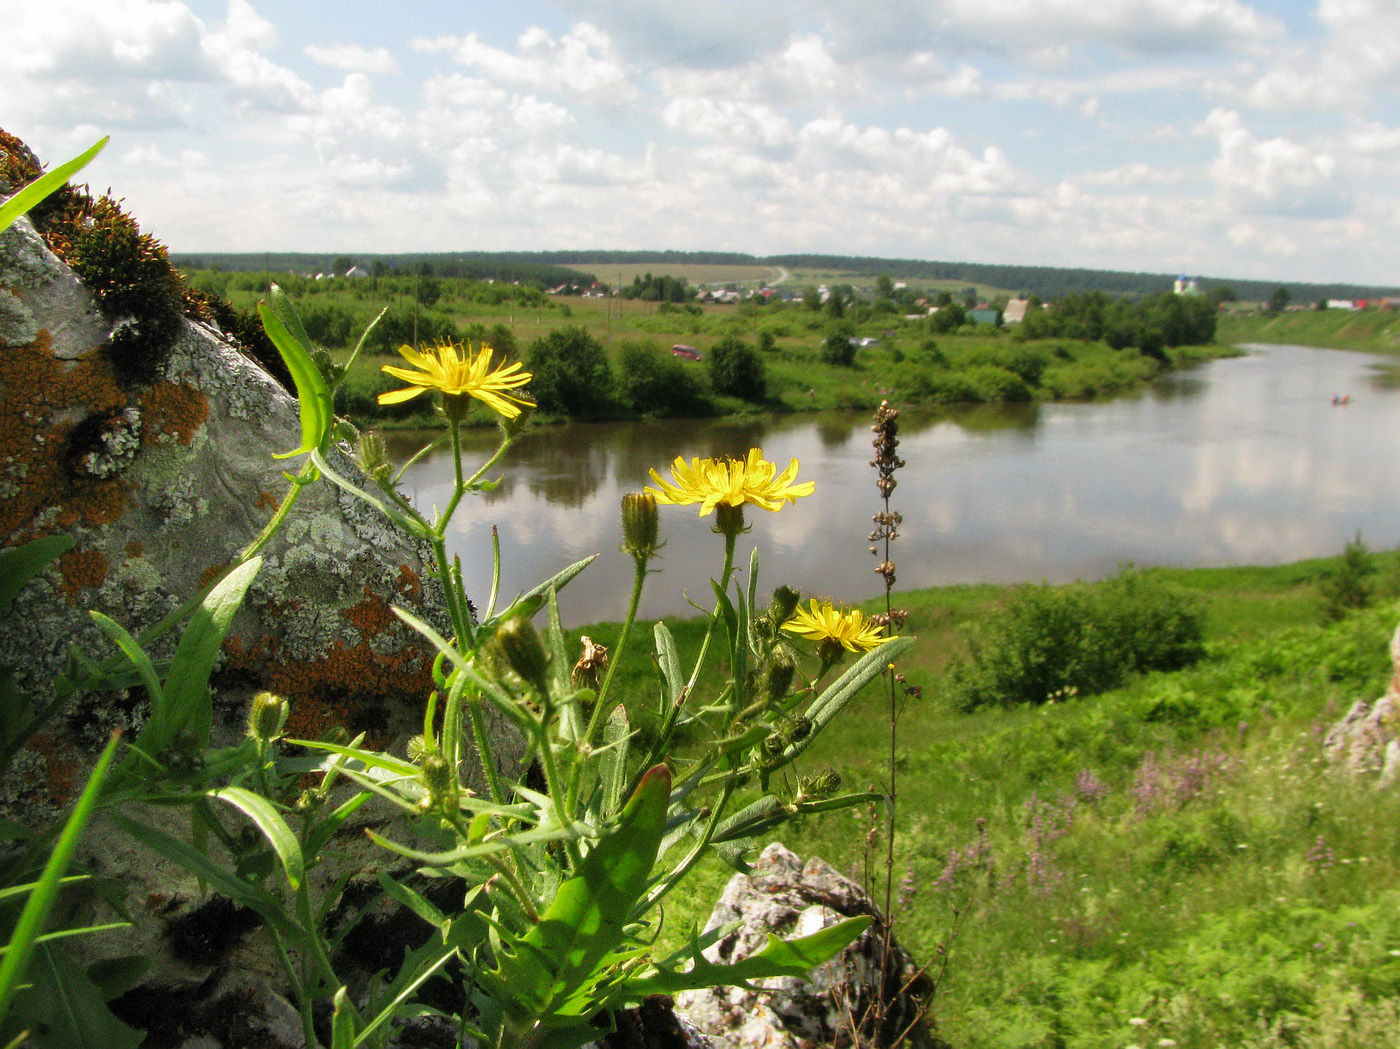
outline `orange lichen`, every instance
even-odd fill
[[[157,382],[141,397],[140,402],[147,423],[143,435],[143,444],[148,445],[158,440],[162,434],[175,437],[181,444],[188,445],[209,416],[208,400],[202,392],[194,388],[162,380]]]
[[[396,620],[387,602],[372,591],[370,587],[364,586],[364,600],[352,607],[342,610],[341,614],[355,626],[366,640],[374,638]]]
[[[420,602],[422,597],[422,584],[421,577],[408,564],[401,564],[398,569],[398,578],[396,582],[396,590],[416,603]]]
[[[26,747],[44,762],[44,783],[48,796],[59,805],[65,805],[71,798],[75,788],[79,765],[78,756],[70,746],[64,746],[51,731],[46,730],[35,734]]]
[[[59,558],[58,567],[62,580],[58,588],[66,597],[70,605],[77,603],[78,593],[81,589],[95,587],[105,581],[109,568],[108,558],[102,551],[89,549],[71,549]]]
[[[113,521],[125,509],[127,486],[121,480],[74,476],[67,468],[64,458],[76,419],[124,408],[126,401],[105,363],[94,353],[72,363],[54,358],[48,331],[41,331],[33,345],[7,348],[0,358],[0,478],[15,488],[0,504],[0,536],[10,536],[23,529],[33,530],[32,518],[50,507],[62,507],[59,517],[47,527],[69,527],[80,522],[95,526]]]
[[[276,510],[280,504],[279,498],[267,491],[261,491],[257,499],[254,503],[254,507],[258,509],[272,510]]]
[[[211,565],[205,568],[200,577],[200,584],[201,589],[212,585],[229,567],[227,563],[220,563]]]

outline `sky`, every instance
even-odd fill
[[[366,0],[3,0],[7,57],[0,69],[0,125],[54,165],[110,133],[111,145],[82,175],[96,191],[109,188],[172,251],[378,252],[621,249],[810,253],[1091,268],[1314,282],[1400,283],[1400,4],[1395,0],[858,0],[539,0],[371,3]]]

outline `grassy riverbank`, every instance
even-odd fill
[[[1258,314],[1221,316],[1217,329],[1217,340],[1234,345],[1256,342],[1366,351],[1400,356],[1400,311],[1371,309],[1357,311],[1308,309],[1283,312],[1276,315]]]
[[[1387,1043],[1400,1020],[1400,796],[1340,776],[1321,761],[1321,733],[1356,700],[1379,697],[1392,673],[1386,647],[1396,622],[1400,555],[1379,555],[1377,607],[1322,625],[1320,591],[1337,558],[1274,567],[1161,571],[1151,577],[1190,594],[1203,609],[1207,656],[1188,670],[1139,676],[1111,693],[1034,706],[955,712],[941,697],[947,663],[965,651],[968,627],[985,620],[1013,596],[1010,587],[949,587],[897,595],[919,641],[901,668],[925,695],[908,701],[899,729],[900,828],[896,884],[907,878],[916,892],[901,919],[900,937],[925,958],[943,946],[951,953],[936,1012],[942,1035],[956,1047],[1274,1046],[1369,1046]],[[801,773],[832,763],[852,788],[884,781],[885,702],[871,690],[851,705]],[[785,834],[785,845],[852,871],[862,867],[866,817],[841,813]],[[638,648],[624,670],[626,695],[649,695],[651,672]],[[716,865],[692,901],[711,900],[729,874]],[[698,644],[699,622],[671,624],[683,646]],[[596,625],[581,631],[610,644],[616,628]],[[672,930],[705,914],[672,912]]]

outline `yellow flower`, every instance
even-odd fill
[[[447,400],[469,396],[479,400],[496,413],[508,419],[520,416],[520,406],[535,407],[532,401],[509,392],[529,384],[533,376],[517,362],[491,370],[492,348],[484,343],[474,356],[469,344],[464,347],[445,340],[424,353],[404,344],[398,351],[416,370],[388,365],[382,366],[382,371],[411,384],[410,388],[383,393],[378,398],[378,404],[385,405],[407,401],[430,389],[441,391]]]
[[[813,482],[793,484],[799,465],[796,459],[791,459],[788,468],[778,475],[776,465],[762,459],[762,450],[752,447],[744,460],[730,459],[692,458],[688,465],[682,457],[677,457],[671,467],[674,483],[663,480],[654,468],[648,472],[659,488],[646,488],[660,503],[676,505],[701,504],[700,516],[707,516],[718,506],[741,507],[747,502],[770,511],[777,511],[785,504],[812,493],[816,487]]]
[[[816,642],[834,642],[850,652],[866,652],[892,639],[883,635],[878,624],[866,620],[861,610],[842,612],[829,603],[811,599],[808,610],[798,607],[791,619],[784,623],[782,629]]]

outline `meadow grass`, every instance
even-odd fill
[[[1382,1045],[1400,1014],[1400,797],[1341,774],[1323,761],[1321,735],[1355,700],[1379,697],[1392,671],[1386,647],[1400,612],[1393,591],[1377,606],[1324,626],[1319,588],[1337,557],[1267,567],[1162,570],[1161,576],[1197,595],[1204,607],[1208,655],[1186,671],[1146,674],[1109,693],[1034,706],[956,712],[939,698],[946,667],[965,650],[965,629],[1006,603],[1010,587],[961,586],[896,594],[919,641],[900,666],[925,697],[910,700],[900,724],[899,873],[913,897],[899,919],[898,936],[921,958],[950,954],[934,1013],[941,1036],[958,1049],[978,1047],[1357,1046]],[[832,764],[853,790],[883,781],[884,698],[872,689],[858,698],[804,759],[803,775]],[[857,878],[867,863],[872,814],[853,810],[787,829],[783,842],[801,855],[819,855]],[[693,893],[673,905],[666,935],[681,938],[688,922],[699,922],[731,872],[715,862],[701,872]],[[644,655],[635,652],[622,668],[622,696],[654,693]],[[698,644],[700,620],[668,623],[684,648]],[[1382,578],[1395,579],[1400,553],[1378,554]],[[610,627],[600,624],[580,630],[607,644]]]

